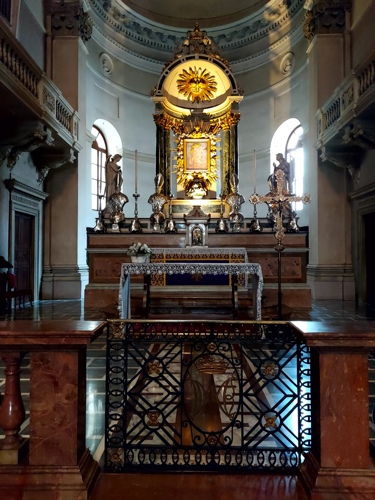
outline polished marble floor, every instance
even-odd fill
[[[105,389],[106,338],[102,335],[88,347],[87,354],[87,444],[97,460],[101,458],[104,447],[103,441],[104,427]],[[61,300],[59,301],[40,301],[35,303],[33,307],[27,306],[21,309],[13,310],[8,314],[0,316],[0,320],[13,320],[32,319],[36,321],[46,319],[69,319],[106,320],[108,316],[106,311],[95,309],[85,310],[81,300]],[[351,321],[366,320],[371,321],[375,320],[375,308],[356,307],[355,303],[325,300],[313,302],[311,310],[302,309],[293,311],[291,320],[340,321],[340,320]],[[28,408],[28,391],[29,363],[27,355],[23,361],[21,380],[21,389],[26,408]],[[370,391],[371,395],[370,408],[372,412],[375,405],[375,360],[370,356]],[[26,420],[21,430],[22,435],[28,436],[28,414]],[[0,393],[4,385],[3,370],[0,368]],[[375,425],[370,423],[372,437],[375,437]]]

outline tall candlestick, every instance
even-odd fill
[[[254,148],[253,155],[253,161],[254,177],[254,193],[256,193],[256,151]]]
[[[170,167],[170,194],[174,193],[173,192],[172,187],[173,177],[173,150],[171,150]]]
[[[137,193],[137,172],[138,168],[137,163],[137,150],[135,150],[135,193]]]

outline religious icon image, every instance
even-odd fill
[[[185,171],[205,171],[209,170],[209,139],[187,139],[184,141],[185,147]]]

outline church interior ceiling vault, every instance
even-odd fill
[[[266,62],[284,52],[291,43],[303,38],[302,25],[306,11],[304,7],[305,0],[238,0],[232,3],[225,0],[190,1],[178,0],[171,2],[160,0],[85,0],[85,7],[93,21],[93,37],[99,42],[112,43],[117,56],[136,66],[136,57],[142,58],[142,66],[155,73],[160,73],[155,64],[162,65],[169,61],[177,45],[183,42],[186,37],[186,29],[192,29],[197,21],[202,29],[206,29],[222,55],[233,65],[237,65],[237,72]]]

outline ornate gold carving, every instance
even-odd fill
[[[203,181],[204,185],[203,189],[208,189],[211,184],[217,179],[217,167],[216,163],[217,159],[216,152],[216,144],[220,139],[214,134],[202,132],[200,127],[196,126],[190,133],[183,133],[179,135],[178,139],[176,139],[177,145],[177,164],[176,168],[177,178],[177,182],[183,185],[185,190],[188,183],[191,183],[195,179],[200,181]],[[187,139],[210,139],[210,148],[209,155],[208,170],[199,172],[191,170],[186,170],[185,166],[184,149],[184,141]]]
[[[160,417],[160,412],[157,410],[150,410],[147,414],[148,422],[147,420],[147,425],[150,426],[159,426],[160,424],[158,421],[159,415]]]
[[[229,130],[232,126],[237,124],[240,120],[240,118],[241,114],[239,113],[229,111],[223,118],[219,119],[219,123],[221,128],[224,130]]]
[[[270,378],[274,378],[277,374],[278,372],[278,368],[276,364],[274,362],[270,361],[267,361],[263,363],[260,370],[263,376]]]
[[[195,363],[196,368],[200,373],[209,374],[224,374],[227,369],[229,364],[227,360],[221,357],[219,359],[211,354],[206,356],[201,356]]]
[[[264,426],[265,428],[269,428],[276,429],[277,427],[277,422],[276,424],[277,416],[277,415],[270,416],[266,415],[264,417],[265,422]]]
[[[154,375],[156,376],[160,374],[161,372],[161,366],[159,361],[158,360],[154,360],[147,363],[147,372],[149,376]]]
[[[194,65],[194,68],[189,67],[189,70],[183,69],[182,73],[180,73],[176,83],[179,93],[184,95],[191,103],[209,101],[213,98],[217,88],[217,84],[214,76],[209,73],[205,68],[196,68]]]
[[[108,449],[108,460],[109,464],[114,465],[124,465],[124,462],[122,456],[122,450],[120,449],[116,450],[110,449]]]

